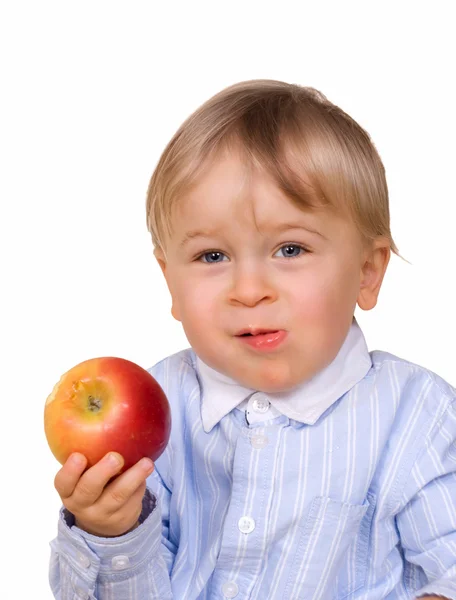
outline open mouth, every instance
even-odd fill
[[[267,352],[272,351],[282,345],[288,334],[285,330],[277,330],[261,331],[261,330],[254,333],[246,331],[240,333],[236,337],[242,338],[242,343],[260,352]]]
[[[254,334],[250,332],[245,332],[237,335],[237,337],[255,337],[261,335],[267,335],[274,334],[278,332],[278,330],[262,330]]]
[[[249,333],[244,333],[239,336],[240,337],[255,337],[258,335],[272,334],[277,332],[278,331],[274,331],[270,330],[272,331],[266,331],[255,334]]]

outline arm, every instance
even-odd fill
[[[163,536],[166,531],[162,522],[162,512],[167,515],[170,495],[164,490],[158,494],[156,490],[160,489],[160,477],[151,475],[147,481],[148,485],[142,501],[142,510],[139,520],[139,525],[125,534],[114,537],[103,537],[90,534],[76,526],[73,514],[64,508],[61,509],[57,538],[51,542],[50,585],[55,598],[61,600],[75,596],[92,600],[125,600],[142,600],[146,599],[171,600],[172,596],[169,574],[176,548]]]
[[[422,568],[427,578],[427,584],[419,590],[418,597],[456,599],[456,416],[456,399],[453,398],[442,415],[433,426],[429,434],[423,440],[422,447],[408,478],[402,496],[402,509],[397,516],[396,520],[406,560]]]
[[[144,499],[144,522],[129,533],[122,536],[111,538],[98,537],[87,533],[72,525],[73,516],[62,508],[57,538],[51,542],[50,584],[54,597],[58,600],[75,596],[92,600],[117,599],[141,600],[145,598],[165,600],[172,599],[168,571],[160,550],[161,538],[161,521],[159,513],[159,507],[150,492],[146,492]]]

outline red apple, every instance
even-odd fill
[[[63,465],[72,452],[80,452],[86,456],[89,468],[110,451],[117,451],[126,460],[121,473],[145,456],[155,461],[164,450],[169,440],[171,425],[170,407],[164,392],[156,380],[144,369],[131,361],[114,357],[102,357],[88,360],[73,367],[62,376],[47,399],[44,414],[45,435],[50,448],[56,459]]]

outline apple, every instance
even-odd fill
[[[115,357],[102,357],[87,360],[73,367],[62,376],[46,400],[44,415],[45,435],[52,453],[62,465],[72,452],[79,452],[86,456],[88,463],[87,468],[93,465],[110,451],[116,451],[123,456],[125,463],[121,472],[125,471],[143,457],[148,457],[155,461],[163,452],[169,440],[171,425],[171,415],[168,401],[161,387],[148,371],[131,361]]]

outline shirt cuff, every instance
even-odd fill
[[[162,524],[158,501],[156,497],[146,488],[141,515],[139,521],[139,526],[127,534],[117,537],[109,538],[99,537],[88,533],[74,525],[74,516],[64,508],[61,509],[61,517],[59,521],[59,553],[64,554],[70,564],[84,579],[94,580],[99,575],[111,575],[111,579],[124,579],[144,567],[144,563],[149,556],[159,552],[161,542]]]
[[[417,599],[421,596],[441,596],[444,598],[451,600],[456,600],[456,581],[450,581],[449,580],[440,582],[439,581],[428,584],[417,592]]]

